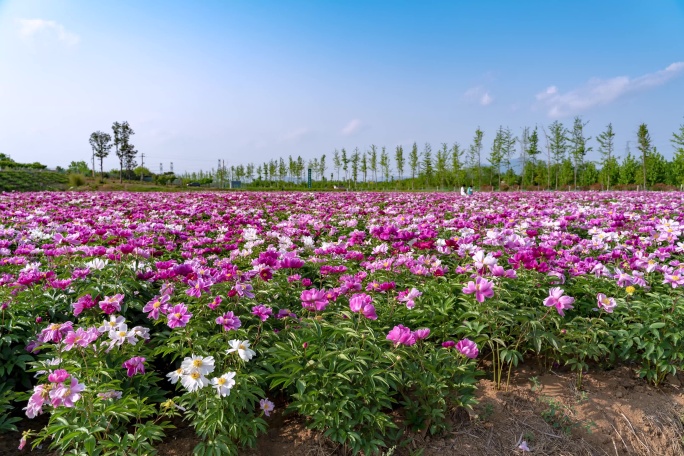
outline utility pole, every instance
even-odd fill
[[[226,169],[225,166],[225,160],[222,160],[222,177],[223,175],[225,180]]]
[[[143,172],[144,164],[144,160],[145,154],[143,153],[141,153],[141,182],[143,181],[144,171]]]
[[[170,162],[170,172],[172,173],[174,172],[173,167],[173,162]]]
[[[163,163],[160,162],[159,167],[159,174],[162,175],[163,173]]]

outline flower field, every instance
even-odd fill
[[[201,440],[194,453],[204,455],[238,454],[240,448],[252,446],[269,425],[269,414],[277,407],[299,415],[313,429],[352,453],[374,454],[401,443],[411,431],[437,435],[449,427],[448,415],[456,408],[473,406],[477,377],[487,376],[504,389],[514,369],[523,362],[573,371],[580,390],[586,372],[627,366],[655,386],[682,369],[684,358],[684,307],[680,301],[684,284],[683,201],[681,193],[546,193],[439,194],[401,193],[193,193],[189,194],[47,193],[0,194],[0,431],[11,431],[17,422],[48,417],[24,435],[18,445],[41,445],[76,454],[149,454],[179,419],[191,424]]]

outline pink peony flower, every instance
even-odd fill
[[[475,293],[476,300],[481,303],[484,302],[485,298],[489,298],[494,295],[492,283],[486,279],[481,277],[476,277],[475,282],[469,281],[468,283],[462,290],[464,294],[471,294]]]
[[[612,313],[615,308],[617,304],[614,298],[608,298],[604,293],[597,293],[597,302],[598,308],[607,312],[608,313]]]
[[[151,319],[156,320],[160,317],[160,312],[165,314],[168,310],[169,305],[168,302],[170,298],[168,295],[162,295],[160,296],[156,296],[143,307],[142,311],[148,313],[147,317]]]
[[[260,402],[260,407],[262,411],[263,411],[265,416],[270,416],[270,414],[274,409],[274,405],[270,400],[266,399],[261,399]]]
[[[69,384],[63,383],[51,390],[50,389],[49,396],[53,407],[63,406],[71,408],[81,397],[81,392],[85,390],[85,385],[78,383],[78,380],[72,376]]]
[[[460,353],[469,358],[473,359],[477,357],[479,353],[478,347],[477,347],[476,343],[466,338],[456,343],[455,347]]]
[[[548,307],[555,307],[560,315],[564,317],[564,311],[573,308],[572,303],[574,302],[574,298],[567,296],[563,296],[564,291],[558,287],[554,287],[549,290],[549,297],[544,299],[543,304]]]
[[[113,296],[106,296],[104,300],[103,300],[98,303],[103,312],[108,315],[112,314],[121,310],[121,304],[124,298],[124,294],[117,294]]]

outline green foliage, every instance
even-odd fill
[[[77,187],[85,185],[86,181],[84,176],[81,174],[69,174],[68,177],[69,181],[69,185],[72,187]]]

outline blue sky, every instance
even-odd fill
[[[510,127],[518,135],[524,126],[547,125],[557,118],[569,127],[576,114],[588,122],[587,133],[594,137],[610,122],[615,126],[617,152],[624,153],[626,142],[635,138],[639,123],[647,122],[653,142],[666,157],[672,156],[671,135],[684,121],[684,1],[460,1],[170,1],[0,0],[0,150],[17,160],[66,166],[72,160],[90,160],[89,134],[96,130],[110,131],[112,122],[127,120],[137,133],[132,140],[154,172],[173,161],[175,171],[209,170],[222,158],[229,164],[259,163],[282,156],[319,157],[340,148],[367,150],[372,143],[393,150],[397,145],[453,143],[469,145],[478,126],[484,130],[487,150],[499,125]],[[105,160],[106,170],[118,166],[115,156]]]

